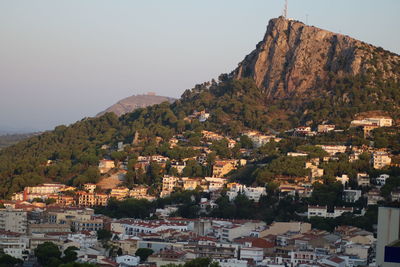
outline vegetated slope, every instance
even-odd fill
[[[354,114],[372,110],[383,110],[395,117],[399,117],[400,97],[400,56],[385,50],[343,35],[334,33],[281,17],[270,21],[264,38],[257,46],[239,65],[232,73],[220,77],[223,87],[204,84],[184,94],[188,102],[194,102],[207,108],[216,107],[221,107],[225,114],[235,116],[246,124],[255,119],[261,120],[265,126],[264,130],[270,127],[277,129],[286,129],[301,124],[313,124],[328,120],[343,126],[349,123]],[[240,90],[241,85],[234,82],[252,78],[254,82],[253,87],[260,90],[250,90],[255,94],[248,96],[247,90]],[[252,121],[249,126],[259,124]],[[245,101],[249,100],[246,106]]]
[[[13,145],[23,140],[33,136],[35,135],[39,135],[41,133],[25,133],[21,134],[10,134],[0,135],[0,149]]]
[[[132,143],[135,133],[139,132],[140,140],[134,147],[135,152],[147,155],[154,153],[179,156],[186,151],[170,151],[168,141],[172,135],[186,131],[198,132],[203,129],[227,133],[234,137],[247,127],[264,131],[285,130],[303,124],[316,124],[327,120],[344,127],[357,114],[368,111],[381,110],[392,115],[395,119],[399,119],[400,89],[399,81],[400,73],[400,56],[349,37],[307,26],[300,22],[278,18],[270,21],[264,40],[258,44],[256,49],[240,63],[238,68],[231,73],[221,75],[218,81],[213,81],[198,85],[184,93],[180,99],[171,104],[167,102],[135,110],[118,118],[115,114],[109,113],[97,118],[85,119],[70,126],[58,126],[55,130],[29,139],[0,151],[0,195],[7,196],[27,185],[31,185],[46,181],[58,181],[77,185],[88,181],[95,182],[99,176],[97,168],[98,160],[106,153],[100,148],[104,144],[115,146],[117,142]],[[210,119],[203,123],[196,120],[189,122],[185,118],[196,110],[206,110],[211,113]],[[144,181],[149,184],[157,182],[157,171],[153,171],[149,178]],[[47,160],[52,160],[52,164],[47,164]]]
[[[115,104],[109,107],[105,110],[97,114],[96,117],[99,117],[103,115],[108,112],[112,112],[119,116],[133,111],[139,108],[144,108],[151,105],[159,104],[166,101],[171,103],[175,101],[176,99],[169,97],[160,96],[150,93],[146,94],[140,95],[133,95],[129,97],[123,99],[119,101]]]

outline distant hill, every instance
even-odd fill
[[[4,148],[15,144],[21,141],[31,137],[35,135],[39,135],[41,133],[26,133],[22,134],[0,134],[0,150]]]
[[[105,110],[97,114],[96,117],[99,117],[103,115],[108,112],[112,112],[119,116],[129,113],[135,110],[135,109],[142,108],[153,105],[162,103],[167,101],[171,103],[175,101],[176,99],[170,97],[160,96],[156,95],[152,93],[140,95],[133,95],[129,97],[123,99],[119,101]]]

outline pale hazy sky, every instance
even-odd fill
[[[186,89],[234,69],[237,65],[255,46],[263,37],[268,20],[282,14],[284,0],[103,0],[0,0],[0,131],[12,129],[40,130],[51,129],[60,124],[69,124],[87,116],[92,116],[119,100],[130,95],[152,91],[161,95],[177,97]],[[400,0],[289,0],[289,17],[305,22],[307,13],[309,24],[354,37],[400,54]]]

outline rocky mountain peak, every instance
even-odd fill
[[[329,83],[329,75],[335,73],[335,77],[354,76],[362,73],[377,72],[385,78],[394,78],[397,82],[399,78],[399,56],[389,52],[341,34],[335,33],[315,27],[306,25],[304,23],[279,17],[270,21],[265,35],[262,41],[257,44],[256,49],[249,54],[232,73],[235,79],[250,77],[254,79],[258,87],[264,89],[268,98],[277,99],[312,94]],[[386,62],[381,61],[379,57],[384,57]]]

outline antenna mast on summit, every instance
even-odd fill
[[[283,12],[283,15],[287,20],[288,16],[288,0],[285,0],[285,4]]]

